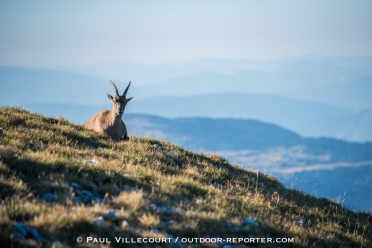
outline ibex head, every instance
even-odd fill
[[[130,81],[122,96],[119,95],[118,90],[115,84],[111,81],[110,82],[113,87],[115,91],[115,97],[112,96],[107,93],[108,98],[109,98],[114,105],[113,111],[114,110],[116,115],[122,115],[124,112],[126,104],[130,101],[133,97],[126,98],[127,93],[131,83]]]

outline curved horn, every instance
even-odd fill
[[[115,91],[116,96],[119,96],[118,90],[115,84],[111,81],[110,82],[113,87]]]
[[[123,94],[124,97],[126,97],[127,93],[131,83],[131,80],[128,85]]]

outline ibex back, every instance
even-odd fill
[[[115,97],[108,94],[107,95],[113,104],[113,107],[111,111],[105,110],[98,111],[85,125],[85,128],[91,130],[98,132],[104,133],[114,139],[120,139],[129,140],[126,127],[122,119],[126,104],[134,97],[126,98],[126,96],[131,83],[130,81],[122,96],[119,95],[118,90],[115,84],[111,81],[110,81],[115,91]]]

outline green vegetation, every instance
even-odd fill
[[[116,142],[104,135],[84,130],[83,126],[72,124],[62,118],[49,118],[17,108],[3,107],[0,111],[0,126],[3,130],[0,139],[0,247],[50,247],[54,246],[83,247],[96,245],[76,242],[77,237],[109,238],[112,247],[125,245],[115,243],[115,237],[137,238],[141,237],[178,238],[232,238],[236,237],[263,238],[294,238],[295,244],[275,244],[280,247],[372,247],[372,215],[367,213],[356,213],[326,199],[318,199],[294,189],[287,189],[273,177],[228,164],[226,160],[214,154],[201,154],[186,150],[165,141],[131,136],[129,141]],[[22,235],[21,224],[40,234],[40,240],[29,231]],[[180,245],[179,240],[177,244],[160,244],[163,248]],[[147,247],[151,244],[131,244],[135,246]],[[272,247],[272,243],[258,245]]]

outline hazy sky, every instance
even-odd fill
[[[122,61],[133,61],[147,63],[159,63],[206,58],[232,58],[260,60],[269,60],[291,56],[311,55],[346,56],[372,55],[372,0],[348,1],[339,0],[319,1],[175,1],[15,1],[0,1],[0,65],[37,66],[59,66],[84,65]]]

